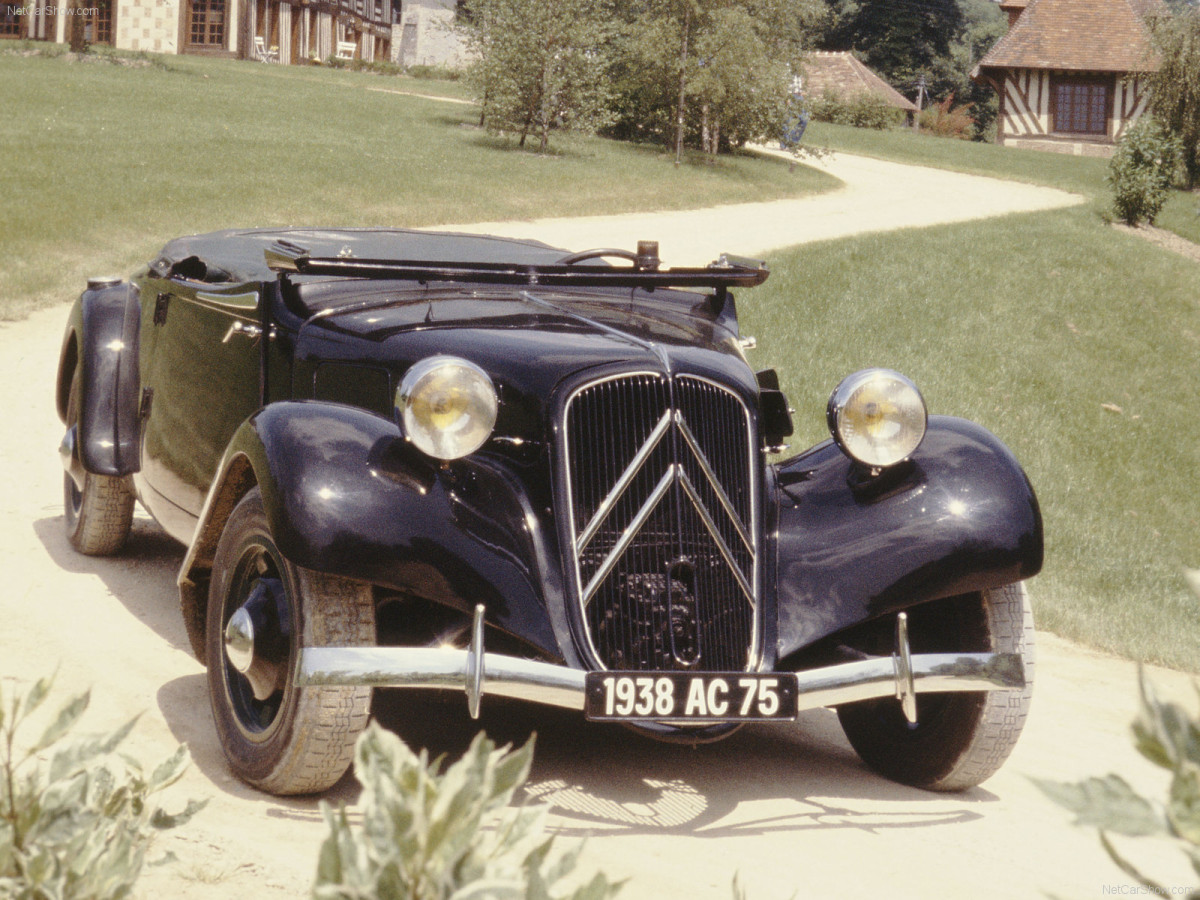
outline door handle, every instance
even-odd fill
[[[251,323],[244,322],[241,320],[235,320],[229,327],[222,339],[222,344],[227,343],[236,335],[240,335],[248,337],[252,339],[258,339],[262,334],[262,330],[261,326]]]

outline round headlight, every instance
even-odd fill
[[[495,425],[498,405],[496,391],[489,376],[476,365],[464,359],[446,356],[428,357],[413,365],[405,374],[396,395],[396,405],[401,415],[406,436],[424,453],[443,460],[457,459],[473,453],[487,441]]]
[[[837,444],[847,455],[864,464],[876,468],[889,466],[907,459],[917,448],[925,435],[927,415],[924,399],[914,384],[902,374],[886,369],[869,369],[850,375],[839,384],[831,396],[827,410],[829,428]]]

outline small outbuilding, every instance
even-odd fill
[[[805,57],[799,86],[807,96],[816,97],[828,94],[847,101],[856,95],[867,94],[880,98],[890,106],[910,114],[917,113],[917,106],[906,98],[880,76],[847,51],[817,51]]]
[[[1000,97],[997,142],[1008,145],[1083,155],[1110,156],[1113,145],[1147,108],[1148,98],[1145,75],[1158,69],[1150,40],[1149,21],[1167,10],[1162,0],[1001,0],[1001,8],[1008,13],[1010,29],[983,58],[972,73],[973,80],[990,85]]]

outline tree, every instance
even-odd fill
[[[1152,41],[1160,62],[1159,69],[1149,75],[1150,107],[1153,114],[1181,143],[1183,164],[1189,189],[1200,183],[1200,10],[1194,5],[1173,14],[1151,20]]]
[[[604,77],[611,34],[611,11],[606,0],[556,0],[552,3],[535,0],[470,0],[462,26],[474,59],[466,75],[482,107],[481,123],[492,131],[516,133],[523,148],[530,132],[539,135],[539,152],[546,152],[552,128],[595,130],[607,122],[607,94]]]
[[[953,83],[953,92],[958,103],[971,106],[970,116],[975,120],[976,139],[982,140],[998,114],[998,96],[989,85],[972,81],[969,75],[981,59],[1007,31],[1007,17],[992,0],[958,0],[964,17],[964,30],[953,44],[945,78]]]
[[[821,0],[625,0],[620,7],[623,27],[611,79],[617,99],[615,135],[628,138],[660,140],[674,149],[678,163],[685,145],[699,145],[709,154],[775,133],[781,124],[790,79],[824,10]]]
[[[880,72],[888,81],[902,86],[915,85],[919,74],[927,74],[932,96],[939,99],[954,90],[954,85],[941,83],[947,70],[952,48],[965,30],[966,20],[958,0],[827,0],[832,18],[823,42],[824,49],[856,51],[868,65]]]
[[[715,11],[707,28],[696,36],[695,49],[696,64],[685,83],[683,92],[698,110],[701,148],[712,157],[718,153],[723,142],[735,147],[778,131],[788,91],[790,68],[783,59],[772,58],[756,27],[755,19],[744,5],[732,5]]]

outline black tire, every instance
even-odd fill
[[[375,644],[375,608],[370,585],[310,571],[287,562],[273,541],[259,490],[255,488],[240,501],[228,520],[216,549],[208,599],[206,638],[210,698],[220,743],[234,773],[245,782],[275,795],[304,794],[325,790],[343,775],[351,763],[355,741],[368,722],[372,691],[371,687],[298,687],[293,683],[299,651],[304,646],[367,646]],[[269,626],[257,630],[254,655],[272,666],[274,689],[263,700],[256,697],[249,679],[230,662],[223,635],[229,620],[256,590],[270,597],[272,614]]]
[[[936,791],[962,791],[981,783],[997,771],[1010,754],[1025,724],[1032,693],[1035,663],[1033,619],[1023,584],[1014,584],[914,610],[910,617],[910,640],[913,652],[991,651],[1021,654],[1026,671],[1025,690],[917,695],[918,722],[909,726],[896,700],[875,700],[841,706],[837,711],[843,730],[857,753],[872,769],[897,782]]]
[[[67,536],[72,546],[80,553],[91,556],[106,556],[115,554],[123,547],[131,529],[135,499],[128,477],[110,476],[85,473],[82,488],[78,487],[70,475],[64,472],[64,519]],[[75,373],[69,395],[67,417],[67,428],[77,425],[79,413],[79,372]]]

